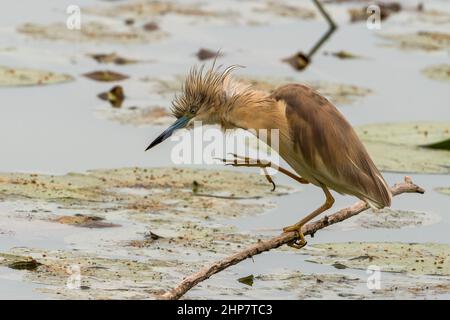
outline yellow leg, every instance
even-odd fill
[[[299,237],[288,245],[298,249],[303,247],[307,244],[302,231],[302,227],[307,223],[325,211],[332,207],[335,201],[328,189],[325,185],[321,185],[326,197],[325,203],[320,207],[305,217],[297,223],[293,225],[283,228],[283,232],[296,232]]]
[[[249,167],[255,167],[262,168],[265,174],[266,179],[273,185],[272,191],[275,191],[276,186],[271,176],[267,173],[267,168],[271,167],[278,171],[303,184],[307,184],[310,182],[305,179],[293,173],[288,170],[281,167],[270,162],[263,162],[258,159],[252,159],[248,157],[243,157],[235,154],[231,154],[234,156],[234,159],[219,159],[227,165],[238,167],[242,166]],[[242,161],[244,162],[238,162],[238,160]]]

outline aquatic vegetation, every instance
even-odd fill
[[[172,115],[170,111],[165,108],[157,106],[153,107],[134,107],[122,108],[119,110],[115,108],[114,109],[108,108],[100,108],[96,110],[96,115],[100,117],[108,120],[117,122],[121,124],[138,126],[161,125],[172,124],[175,118]]]
[[[125,98],[125,95],[121,86],[115,86],[112,88],[107,92],[104,92],[97,95],[100,99],[108,101],[111,105],[112,106],[116,108],[120,108]]]
[[[118,43],[145,43],[159,40],[168,36],[167,32],[162,31],[146,32],[145,30],[129,26],[125,30],[121,27],[111,25],[98,22],[90,22],[83,22],[83,27],[79,30],[70,30],[62,23],[56,23],[47,25],[43,25],[31,23],[27,23],[18,27],[18,32],[40,39],[57,40],[61,40],[71,42],[95,42]]]
[[[107,70],[103,70],[101,71],[95,71],[84,74],[84,76],[90,79],[98,81],[106,82],[110,82],[123,80],[129,78],[128,76],[117,72]]]
[[[450,173],[450,157],[449,151],[426,148],[422,146],[447,139],[450,135],[450,123],[444,122],[419,122],[415,123],[377,124],[362,126],[356,128],[358,134],[376,163],[382,170],[404,172],[435,173]]]
[[[73,81],[74,79],[71,75],[55,73],[53,72],[40,70],[23,68],[14,68],[10,67],[0,66],[0,87],[11,86],[24,86],[43,85],[63,83]]]
[[[187,273],[229,252],[256,241],[260,235],[239,232],[234,228],[220,223],[224,218],[230,219],[240,216],[259,214],[272,207],[270,197],[284,194],[288,189],[280,185],[274,193],[263,176],[229,171],[165,168],[126,168],[120,169],[90,171],[86,173],[72,173],[65,175],[46,175],[11,173],[0,174],[0,200],[14,202],[17,209],[25,203],[31,208],[47,203],[53,203],[58,205],[54,211],[31,210],[32,221],[40,220],[75,228],[86,227],[86,233],[76,232],[76,237],[70,238],[72,248],[81,246],[83,250],[62,249],[52,250],[41,248],[14,248],[7,252],[0,253],[0,265],[31,270],[25,274],[25,279],[42,285],[40,291],[66,298],[144,298],[173,286],[180,273]],[[80,266],[83,290],[71,290],[65,286],[69,276],[66,269],[73,265]],[[25,219],[16,212],[9,219]],[[59,209],[71,214],[59,215]],[[258,201],[253,200],[258,195]]]
[[[297,5],[292,5],[280,2],[281,1],[268,1],[264,3],[264,6],[260,6],[253,8],[253,11],[259,13],[271,14],[277,16],[288,18],[311,19],[316,18],[316,12],[312,9],[304,7]]]
[[[196,17],[216,17],[214,18],[225,17],[228,15],[232,15],[232,12],[225,12],[203,9],[201,4],[181,4],[176,2],[168,1],[142,0],[136,2],[117,5],[105,8],[103,7],[93,7],[85,8],[87,13],[111,17],[118,17],[140,19],[146,18],[150,16],[161,16],[171,14]],[[234,13],[235,16],[238,13]]]
[[[363,276],[351,276],[339,274],[327,273],[309,274],[297,271],[291,272],[281,271],[276,273],[270,274],[259,275],[255,277],[255,281],[258,285],[259,290],[264,291],[277,291],[281,295],[288,292],[298,299],[308,299],[312,298],[317,299],[375,299],[400,298],[434,297],[445,296],[450,289],[450,279],[446,277],[436,277],[397,275],[393,278],[383,273],[383,285],[378,289],[368,289],[367,284],[367,277]],[[251,296],[251,293],[246,291],[245,296]],[[278,293],[272,292],[272,295]]]
[[[436,192],[437,191],[443,194],[450,195],[450,187],[439,187],[441,188],[436,188]]]
[[[450,245],[446,244],[430,243],[409,243],[387,242],[350,242],[346,243],[336,243],[314,244],[308,252],[312,257],[307,261],[323,264],[331,265],[338,263],[350,268],[366,270],[369,266],[374,265],[379,266],[382,271],[418,275],[450,276]]]
[[[113,52],[114,53],[104,54],[91,54],[87,55],[89,56],[95,60],[100,63],[111,63],[119,65],[133,64],[139,62],[139,60],[131,59],[123,57]]]
[[[385,34],[380,36],[387,40],[391,40],[391,44],[384,44],[387,46],[393,46],[397,47],[401,49],[410,50],[420,50],[429,51],[446,50],[450,50],[450,34],[446,33],[439,32],[423,31],[419,31],[415,33],[399,34]]]
[[[439,222],[440,218],[439,216],[431,213],[385,208],[380,210],[370,210],[353,218],[330,227],[330,230],[340,230],[369,229],[377,229],[381,228],[386,229],[398,229],[412,227],[417,227],[429,225]]]
[[[437,65],[428,67],[422,70],[422,73],[428,77],[428,78],[444,82],[450,82],[450,65],[443,64],[441,65]]]

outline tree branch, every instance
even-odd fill
[[[213,275],[221,271],[246,259],[266,251],[277,248],[294,240],[296,237],[296,232],[288,232],[267,240],[259,242],[239,252],[214,263],[191,275],[183,279],[176,287],[157,297],[159,299],[175,300],[180,298],[188,291],[199,283],[207,279]],[[342,209],[331,215],[305,225],[302,230],[304,234],[313,236],[315,232],[328,226],[343,221],[364,211],[370,207],[363,201],[359,201],[349,207]],[[391,189],[393,197],[403,193],[418,193],[422,194],[426,191],[412,182],[410,177],[405,177],[405,182],[396,184]]]

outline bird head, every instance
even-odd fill
[[[192,128],[194,121],[200,121],[204,124],[224,124],[227,112],[237,104],[239,104],[239,100],[244,97],[248,87],[232,80],[229,73],[241,66],[233,65],[223,70],[216,68],[214,63],[211,68],[205,71],[204,66],[192,68],[185,80],[180,94],[176,95],[172,103],[172,114],[178,119],[170,126],[149,145],[146,150],[148,150],[171,136],[176,129],[187,128]]]

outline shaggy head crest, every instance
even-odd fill
[[[221,71],[221,66],[215,68],[215,61],[209,70],[205,71],[203,65],[200,67],[193,67],[186,78],[182,87],[182,91],[180,95],[176,95],[172,105],[172,112],[176,119],[188,114],[195,114],[201,106],[206,105],[210,107],[222,107],[233,102],[233,98],[238,92],[238,86],[242,89],[242,85],[233,82],[230,78],[231,71],[241,67],[238,65],[232,65]]]

